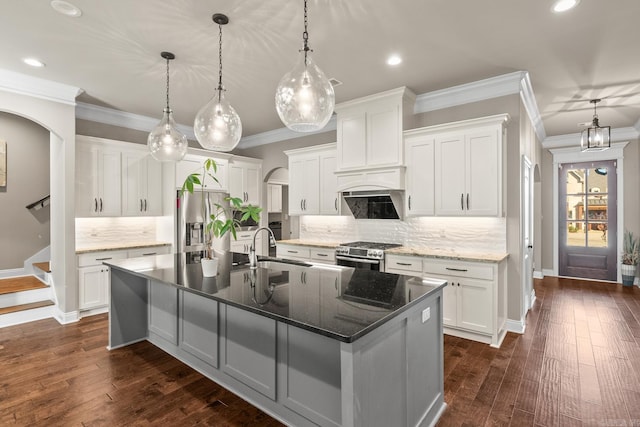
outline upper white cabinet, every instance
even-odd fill
[[[332,215],[339,214],[339,195],[337,191],[337,183],[335,175],[336,153],[335,144],[326,144],[318,146],[284,152],[289,158],[289,215]]]
[[[75,182],[76,204],[76,217],[106,216],[121,216],[121,153],[119,149],[111,148],[104,144],[97,143],[91,138],[85,138],[78,136],[77,140],[76,155],[76,178]]]
[[[144,151],[136,150],[138,151],[124,151],[122,154],[122,216],[158,216],[162,215],[162,165],[149,154]]]
[[[406,215],[467,216],[503,216],[502,200],[503,190],[503,154],[506,137],[506,124],[509,118],[508,113],[487,117],[415,129],[405,132],[406,180]]]
[[[191,174],[195,173],[202,174],[203,172],[204,162],[211,157],[207,156],[191,154],[187,154],[184,159],[176,164],[176,188],[181,188],[186,178]],[[214,175],[219,182],[215,182],[211,177],[206,177],[205,182],[205,189],[228,191],[228,159],[212,158],[216,163],[216,171]]]
[[[403,87],[339,104],[335,108],[337,115],[337,171],[344,171],[373,167],[402,166],[404,161],[402,138],[403,127],[408,126],[413,116],[413,109],[415,101],[415,94]]]
[[[272,213],[278,213],[282,212],[282,186],[279,184],[267,184],[267,212]]]
[[[427,216],[434,215],[435,211],[435,201],[434,197],[435,183],[434,165],[435,155],[435,139],[433,135],[420,130],[416,131],[410,131],[405,133],[405,151],[407,168],[406,171],[406,186],[405,211],[407,216]]]
[[[244,161],[232,160],[229,164],[229,181],[228,189],[231,197],[236,197],[240,199],[244,205],[260,205],[260,190],[262,178],[261,168],[261,164]]]

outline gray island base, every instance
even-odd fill
[[[443,389],[443,361],[442,288],[447,282],[378,272],[365,272],[346,267],[293,265],[274,261],[262,261],[254,271],[222,260],[218,276],[212,278],[202,277],[200,264],[189,264],[184,254],[176,254],[109,262],[111,273],[109,324],[109,350],[147,340],[284,423],[294,426],[430,426],[435,424],[444,410]]]

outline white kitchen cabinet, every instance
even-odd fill
[[[411,256],[393,255],[390,254],[385,256],[385,272],[397,274],[422,276],[423,268],[423,261],[422,257]]]
[[[78,256],[78,306],[79,310],[88,310],[107,307],[109,303],[109,295],[110,273],[109,267],[103,264],[103,261],[122,259],[127,258],[127,251],[108,251],[83,254]]]
[[[235,197],[241,199],[243,205],[249,205],[260,206],[261,202],[260,194],[261,180],[262,182],[261,166],[259,163],[255,163],[233,160],[229,165],[229,184],[228,186],[231,197]]]
[[[504,125],[509,115],[500,115],[431,127],[429,131],[434,132],[435,142],[435,214],[442,216],[502,216],[502,191]]]
[[[131,249],[127,250],[127,258],[132,258],[148,256],[152,256],[171,253],[171,246],[153,246],[155,247],[150,247]]]
[[[237,238],[234,240],[232,236],[230,236],[230,248],[231,252],[241,253],[248,254],[251,246],[253,242],[254,231],[244,232],[239,230],[236,235]],[[263,240],[263,235],[259,234],[256,238],[256,255],[263,255],[262,244]]]
[[[289,158],[289,215],[336,215],[340,213],[340,202],[337,190],[337,179],[335,175],[336,157],[335,144],[326,144],[307,148],[285,151],[285,153]]]
[[[336,254],[334,248],[330,248],[306,246],[297,245],[277,244],[276,251],[276,257],[281,258],[289,259],[334,265],[336,264]]]
[[[282,213],[282,186],[278,184],[267,184],[267,213]]]
[[[162,215],[162,165],[149,154],[144,151],[122,151],[122,216],[158,216]]]
[[[205,180],[205,189],[228,191],[228,160],[224,159],[192,154],[187,154],[183,159],[176,164],[176,188],[181,188],[184,182],[189,175],[195,173],[203,174],[204,163],[207,159],[212,158],[216,163],[216,169],[215,176],[218,182],[215,182],[211,177],[207,176]]]
[[[76,204],[76,217],[121,216],[121,155],[120,150],[106,147],[99,144],[81,142],[79,137],[76,152],[76,178],[75,182]]]
[[[331,149],[319,154],[319,182],[320,186],[319,201],[319,214],[324,215],[338,215],[340,212],[340,195],[338,192],[338,182],[335,173],[337,166],[337,155],[335,149]]]
[[[434,172],[435,156],[435,139],[433,135],[420,131],[413,131],[405,132],[405,138],[406,174],[405,178],[406,183],[405,211],[407,216],[432,216],[435,212],[435,201],[434,197],[435,187],[435,176]]]
[[[413,115],[413,105],[415,101],[415,94],[404,87],[339,104],[335,108],[337,115],[337,170],[342,171],[369,167],[392,166],[402,166],[404,160],[402,138],[403,127],[408,126]]]

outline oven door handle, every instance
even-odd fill
[[[380,264],[380,261],[376,260],[370,260],[362,258],[353,258],[340,256],[336,256],[336,260],[340,260],[352,262],[358,262],[370,264]]]

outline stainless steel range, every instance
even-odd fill
[[[338,265],[378,271],[384,271],[384,266],[385,250],[401,246],[401,244],[358,241],[340,244],[336,249],[336,259]]]

